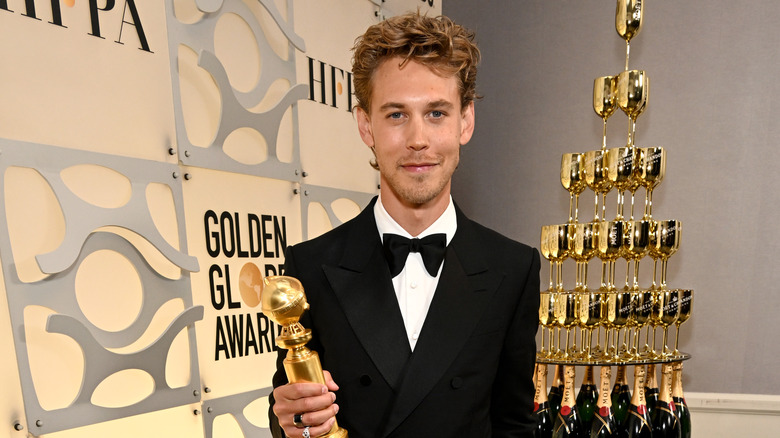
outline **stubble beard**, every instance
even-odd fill
[[[396,165],[397,173],[394,175],[386,175],[385,178],[389,189],[403,202],[414,206],[420,206],[428,203],[440,195],[450,181],[455,168],[450,171],[446,169],[446,175],[441,175],[423,174],[406,176],[400,165]]]

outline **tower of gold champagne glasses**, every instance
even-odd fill
[[[682,224],[681,220],[653,218],[652,194],[664,179],[667,159],[666,150],[659,146],[640,147],[637,140],[637,122],[648,103],[650,81],[646,70],[629,70],[630,41],[642,30],[644,0],[617,0],[615,30],[626,42],[625,68],[620,73],[595,78],[593,89],[593,109],[602,121],[601,147],[592,151],[564,153],[561,158],[560,181],[569,196],[568,220],[561,224],[543,225],[541,231],[541,253],[549,262],[549,285],[541,294],[539,320],[542,330],[541,347],[537,353],[537,367],[556,365],[556,370],[566,368],[573,378],[574,365],[611,367],[618,366],[618,375],[628,365],[634,365],[634,376],[654,371],[648,364],[673,363],[678,369],[690,355],[679,350],[680,328],[692,315],[693,290],[686,288],[670,288],[667,283],[667,263],[680,247]],[[628,117],[626,144],[610,148],[607,144],[607,121],[619,109]],[[594,212],[592,220],[580,218],[579,197],[588,189],[594,194]],[[600,285],[588,279],[588,264],[595,257],[601,261]],[[652,260],[652,282],[644,285],[639,275],[640,263],[648,259]],[[563,274],[564,263],[576,266],[575,283],[566,287]],[[619,286],[615,284],[616,264],[621,257],[625,260],[625,283]],[[635,216],[634,199],[639,188],[645,190],[644,212]],[[612,398],[617,418],[619,412],[626,413],[628,399],[621,405],[613,389]],[[614,189],[616,196],[616,209],[606,208],[607,194]],[[669,330],[674,325],[674,344],[670,347]],[[621,424],[606,422],[604,427],[620,429]],[[563,420],[560,414],[554,420],[556,429]],[[630,192],[630,205],[626,205],[625,192]],[[608,211],[615,211],[614,217],[608,217]],[[616,386],[622,382],[616,376]]]
[[[560,181],[569,196],[568,220],[564,223],[543,226],[541,232],[541,253],[549,262],[549,287],[541,292],[540,321],[542,328],[542,343],[537,355],[538,363],[585,365],[631,365],[682,361],[691,357],[679,350],[679,334],[681,327],[691,316],[693,297],[692,289],[669,287],[667,281],[667,261],[679,250],[683,225],[680,220],[653,218],[652,194],[665,177],[667,153],[661,146],[641,146],[637,140],[637,122],[648,105],[650,81],[647,71],[629,69],[630,42],[643,29],[643,0],[617,0],[615,28],[626,43],[625,69],[620,72],[595,78],[593,85],[593,109],[602,122],[601,147],[590,151],[565,153],[561,156]],[[628,124],[625,144],[608,148],[607,124],[618,108],[627,116]],[[579,198],[587,189],[594,195],[593,219],[580,217]],[[601,261],[600,285],[588,279],[588,263],[595,258]],[[571,260],[576,267],[575,283],[566,287],[562,272]],[[621,285],[615,282],[615,266],[620,258],[625,259],[625,282]],[[652,283],[644,285],[638,269],[647,263],[652,260]],[[635,214],[634,197],[641,188],[645,195],[644,212]],[[607,208],[607,194],[614,189],[616,194],[617,208]],[[674,338],[671,346],[669,330],[673,325]],[[630,194],[630,206],[626,198],[626,191]]]

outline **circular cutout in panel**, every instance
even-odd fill
[[[245,92],[252,91],[259,81],[261,68],[261,58],[255,37],[251,29],[244,19],[234,13],[225,13],[219,18],[214,31],[214,46],[215,54],[225,69],[231,86],[238,91]]]
[[[124,206],[130,200],[132,193],[130,180],[124,175],[112,169],[103,166],[91,164],[78,164],[64,169],[59,173],[66,186],[81,199],[96,206],[104,208],[118,208]]]
[[[118,332],[128,327],[136,320],[143,306],[143,287],[137,271],[130,261],[122,255],[114,251],[108,250],[99,250],[88,255],[78,268],[75,281],[76,297],[79,307],[87,319],[95,326],[103,330],[111,332]]]
[[[263,276],[260,270],[256,264],[252,262],[247,262],[241,269],[239,276],[239,287],[241,296],[244,303],[253,308],[259,304],[260,300],[260,296],[263,286]]]
[[[267,160],[268,156],[268,148],[265,138],[257,130],[246,127],[233,130],[225,139],[223,146],[224,153],[233,159],[241,163],[248,165],[253,165],[261,163]]]
[[[125,407],[133,405],[145,399],[153,393],[155,388],[154,381],[148,373],[142,370],[136,369],[125,369],[112,374],[98,384],[91,397],[91,402],[98,406],[113,408]]]
[[[339,198],[331,203],[331,207],[334,213],[339,220],[343,223],[355,217],[360,213],[360,208],[357,203],[350,199],[346,198]]]
[[[269,427],[269,420],[268,416],[269,404],[267,396],[263,396],[247,404],[242,411],[246,419],[251,423],[259,427]]]

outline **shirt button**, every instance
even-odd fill
[[[413,340],[417,340],[419,336],[419,334],[417,333],[413,333],[412,338]]]
[[[410,284],[410,288],[415,289],[417,288],[417,283],[415,282],[411,282]]]

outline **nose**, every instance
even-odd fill
[[[428,147],[428,143],[425,122],[420,118],[414,118],[411,123],[408,124],[409,128],[407,144],[409,149],[416,151],[424,150]]]

